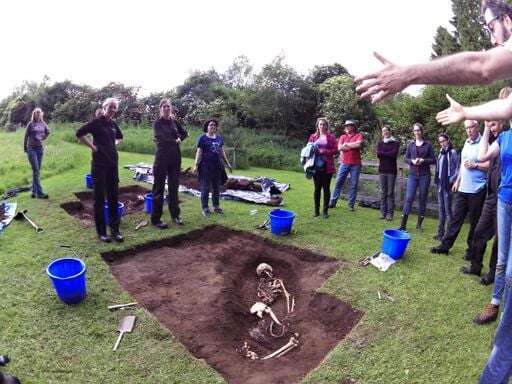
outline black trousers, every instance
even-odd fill
[[[168,191],[169,197],[168,206],[171,217],[173,219],[179,218],[180,213],[178,193],[179,185],[179,179],[181,168],[181,160],[176,160],[172,161],[154,163],[153,170],[154,182],[152,192],[152,203],[151,220],[153,223],[160,220],[162,215],[164,198],[165,187],[166,177],[167,179]]]
[[[323,191],[323,210],[325,214],[328,210],[328,208],[331,194],[330,189],[332,174],[326,173],[325,168],[320,171],[316,171],[313,176],[314,186],[314,199],[315,211],[318,212],[320,205],[320,200],[322,189]]]
[[[109,224],[112,231],[119,231],[120,219],[118,212],[118,186],[119,180],[118,167],[104,167],[92,164],[91,173],[93,181],[93,192],[94,202],[93,206],[94,212],[94,217],[96,229],[98,235],[106,235],[106,227],[104,213],[104,205],[106,200],[108,203],[108,214]]]
[[[467,241],[467,246],[466,253],[469,253],[473,242],[475,229],[479,221],[486,196],[486,188],[482,188],[478,193],[471,193],[457,192],[455,195],[453,210],[450,222],[449,220],[447,231],[441,243],[440,248],[448,250],[452,247],[459,234],[461,228],[467,215],[469,215],[470,226]]]
[[[498,234],[496,233],[497,223],[497,194],[491,193],[485,200],[480,218],[475,229],[470,257],[471,257],[471,270],[480,272],[483,266],[483,259],[486,249],[487,242],[492,239],[493,236],[496,236],[494,241],[489,265],[490,269],[489,276],[494,276],[497,260],[497,238]]]

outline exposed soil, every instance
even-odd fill
[[[76,201],[66,202],[60,205],[67,213],[79,219],[81,223],[87,226],[94,225],[93,200],[93,194],[91,190],[84,192],[78,192],[74,195],[80,200]],[[144,195],[151,192],[152,185],[148,184],[148,188],[144,188],[138,185],[123,187],[119,188],[119,201],[124,204],[123,215],[125,215],[144,210]],[[237,180],[229,177],[226,184],[220,187],[220,192],[224,192],[228,189],[233,189],[253,191],[257,191],[261,192],[261,187],[259,183],[243,180]],[[196,175],[187,170],[181,173],[180,184],[188,188],[200,190],[200,185]]]
[[[146,244],[136,249],[106,253],[102,255],[121,284],[139,303],[154,314],[162,324],[170,329],[196,358],[203,359],[223,376],[228,383],[296,383],[319,364],[332,349],[346,336],[362,317],[363,313],[354,309],[348,304],[326,294],[316,292],[330,275],[343,268],[344,262],[302,249],[276,243],[252,234],[232,230],[219,226],[209,226],[204,229]],[[257,297],[259,278],[255,272],[257,266],[263,262],[272,265],[274,276],[282,280],[287,290],[295,299],[295,310],[287,315],[285,297],[278,297],[271,308],[288,329],[280,339],[266,334],[265,346],[251,339],[249,330],[271,323],[269,315],[265,314],[262,320],[250,313],[251,305],[262,300]],[[293,333],[298,333],[299,345],[284,356],[266,360],[249,360],[239,350],[245,343],[261,358],[287,343]]]
[[[67,213],[77,218],[85,225],[94,225],[93,200],[93,194],[91,190],[86,192],[78,192],[74,195],[80,200],[63,203],[61,206]],[[124,204],[123,215],[139,212],[144,210],[144,195],[152,191],[137,185],[136,185],[119,188],[119,196],[118,200]]]
[[[248,180],[241,180],[233,178],[228,177],[228,178],[225,184],[220,186],[219,190],[221,193],[226,192],[227,189],[234,190],[244,190],[249,191],[262,192],[262,188],[260,183],[255,182]],[[200,183],[198,179],[198,176],[193,174],[189,169],[181,172],[180,177],[180,184],[186,187],[191,189],[200,190]]]

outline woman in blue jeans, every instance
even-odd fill
[[[422,223],[425,215],[428,192],[431,180],[430,165],[435,163],[434,153],[432,144],[424,138],[424,128],[421,123],[415,122],[413,126],[414,139],[408,144],[404,160],[410,166],[406,192],[406,199],[403,208],[401,222],[399,230],[406,231],[406,227],[408,218],[416,192],[419,188],[419,198],[418,219],[416,229],[422,230]]]
[[[199,174],[201,193],[201,204],[203,216],[207,217],[211,215],[208,204],[210,189],[212,190],[212,203],[214,212],[220,214],[224,214],[219,202],[221,178],[224,172],[223,160],[228,168],[232,173],[232,168],[228,160],[223,147],[224,143],[223,138],[217,133],[219,124],[218,119],[209,119],[204,122],[203,127],[204,134],[199,137],[197,144],[197,148],[193,172]]]
[[[35,108],[32,113],[31,120],[27,125],[24,140],[24,151],[27,153],[28,159],[32,168],[32,191],[31,198],[37,198],[48,199],[48,195],[43,192],[40,179],[40,173],[44,149],[43,142],[48,136],[50,132],[46,123],[43,119],[43,111],[39,108]]]

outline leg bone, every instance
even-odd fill
[[[271,358],[278,356],[285,351],[286,351],[291,348],[293,348],[297,346],[299,342],[294,336],[292,336],[289,341],[288,343],[287,343],[279,349],[268,355],[262,358],[262,360],[263,360]]]

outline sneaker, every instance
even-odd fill
[[[211,215],[211,213],[209,209],[206,209],[202,210],[202,215],[206,217],[212,216]]]
[[[49,197],[48,195],[43,193],[43,194],[36,196],[39,198],[44,199],[48,199]]]
[[[479,325],[481,325],[495,321],[497,319],[499,310],[499,306],[494,305],[490,304],[492,305],[487,306],[486,311],[481,314],[477,315],[473,320],[473,322]]]
[[[336,203],[332,202],[330,202],[328,207],[332,209],[332,208],[336,208]]]
[[[353,207],[349,207],[349,211],[352,212],[356,211],[355,210],[355,208]]]
[[[224,214],[224,211],[219,207],[215,207],[214,210],[215,213],[220,214]]]
[[[179,226],[183,226],[184,224],[183,220],[182,219],[178,217],[179,218],[175,218],[171,220],[175,223],[175,224]]]

